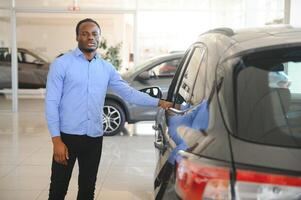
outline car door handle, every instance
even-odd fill
[[[166,145],[164,145],[162,140],[156,140],[154,143],[155,148],[159,149],[162,153],[166,150]]]
[[[180,110],[173,108],[171,108],[167,109],[174,113],[178,115],[181,115],[185,113],[186,112],[188,111],[186,110]]]
[[[198,105],[199,104],[197,104],[193,106],[184,110],[179,110],[175,108],[168,108],[168,110],[178,115],[182,115],[191,110],[195,109]]]

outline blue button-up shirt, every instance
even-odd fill
[[[60,132],[77,135],[87,135],[93,137],[103,136],[102,118],[103,108],[107,89],[109,88],[130,103],[147,106],[157,106],[159,100],[132,88],[121,78],[119,74],[111,64],[107,62],[97,55],[89,62],[78,47],[74,51],[67,53],[60,57],[55,59],[50,68],[47,79],[46,96],[45,104],[46,116],[48,127],[52,137],[60,136]]]

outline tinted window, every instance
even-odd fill
[[[299,78],[301,74],[301,48],[291,48],[257,53],[243,57],[241,63],[239,72],[236,78],[236,96],[237,108],[236,112],[237,120],[237,136],[249,140],[260,143],[283,146],[296,147],[301,147],[301,79]]]
[[[8,51],[7,49],[0,49],[0,61],[10,61],[11,59],[11,55]]]

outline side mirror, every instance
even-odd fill
[[[150,79],[150,75],[148,71],[145,71],[141,73],[137,76],[138,80],[143,81]]]
[[[149,88],[145,88],[138,90],[140,91],[148,94],[152,97],[153,97],[161,99],[162,97],[162,92],[160,88],[158,87],[147,87]]]

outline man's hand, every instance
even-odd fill
[[[159,106],[164,109],[166,110],[171,107],[174,105],[172,104],[174,103],[163,100],[159,100],[158,106]]]
[[[68,149],[61,139],[61,137],[59,136],[52,138],[53,146],[53,154],[54,160],[58,163],[65,165],[67,165],[67,160],[69,159],[68,150]]]

